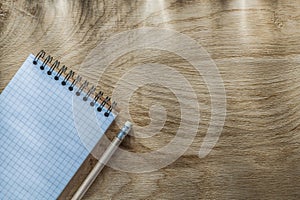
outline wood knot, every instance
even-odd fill
[[[8,9],[4,9],[3,6],[2,2],[1,4],[0,2],[0,21],[7,19],[9,13]]]
[[[276,12],[274,12],[274,15],[272,20],[276,27],[280,29],[283,28],[283,20],[280,18]]]

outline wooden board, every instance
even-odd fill
[[[0,85],[1,92],[29,54],[43,49],[73,70],[80,70],[80,65],[91,52],[103,41],[119,33],[145,27],[152,27],[172,30],[191,38],[207,51],[220,72],[226,92],[226,118],[223,130],[216,145],[206,157],[199,158],[199,150],[206,136],[212,114],[211,95],[204,78],[190,62],[174,52],[158,49],[145,49],[127,52],[114,60],[107,66],[98,66],[106,69],[99,83],[102,89],[108,94],[113,94],[118,82],[123,81],[122,76],[139,65],[156,63],[163,64],[175,70],[185,78],[195,91],[188,98],[196,95],[200,110],[194,115],[200,114],[201,118],[194,140],[182,156],[165,167],[146,173],[130,173],[106,167],[87,193],[83,199],[300,199],[300,106],[300,1],[273,0],[267,1],[259,0],[247,1],[243,0],[225,1],[192,0],[98,1],[23,1],[1,0],[0,7]],[[124,142],[122,149],[135,155],[139,153],[154,152],[165,146],[175,137],[181,122],[181,103],[169,86],[154,83],[135,87],[150,74],[149,69],[145,67],[145,73],[138,76],[123,93],[133,92],[128,102],[130,115],[136,130],[140,130],[161,117],[160,112],[149,114],[151,106],[159,104],[165,112],[165,123],[158,123],[161,127],[144,128],[147,133],[155,132],[155,136],[147,138],[140,138],[137,131]],[[96,162],[91,158],[80,171],[85,175]],[[162,73],[160,77],[173,78],[172,84],[182,84],[173,73]],[[109,134],[111,138],[119,128],[116,122]],[[124,109],[119,103],[121,111],[119,121],[125,120]],[[79,186],[79,181],[73,181],[68,192]],[[134,168],[135,164],[131,159],[121,161],[126,162]],[[140,160],[145,164],[156,165],[144,159]],[[181,94],[185,92],[187,88],[181,87]],[[88,80],[93,74],[85,73]],[[187,127],[185,132],[194,132]]]

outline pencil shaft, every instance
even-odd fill
[[[103,155],[92,170],[86,178],[80,187],[77,191],[72,198],[72,200],[80,200],[94,181],[101,171],[105,165],[109,160],[114,153],[118,147],[122,140],[116,137],[106,150]]]

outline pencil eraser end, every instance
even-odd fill
[[[121,140],[123,140],[125,136],[129,133],[132,126],[132,123],[128,121],[124,124],[124,125],[120,132],[119,133],[117,137],[118,138]]]
[[[132,127],[132,123],[130,121],[126,121],[125,126],[132,128],[130,127]]]

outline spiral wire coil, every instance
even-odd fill
[[[90,103],[90,106],[95,107],[98,101],[99,105],[96,110],[100,113],[103,109],[103,107],[108,106],[107,110],[104,114],[105,117],[108,117],[117,104],[116,102],[110,103],[111,98],[108,96],[104,98],[103,97],[103,93],[104,92],[100,91],[95,95],[95,93],[96,87],[93,85],[89,87],[89,82],[86,80],[83,81],[81,76],[77,75],[75,79],[75,74],[76,73],[71,70],[68,71],[68,68],[64,65],[61,67],[59,67],[60,63],[57,59],[53,64],[52,63],[53,57],[49,55],[44,59],[45,55],[46,57],[46,52],[42,49],[35,57],[33,61],[33,65],[37,65],[39,60],[43,59],[43,61],[40,67],[40,70],[44,70],[46,65],[50,66],[51,65],[50,69],[47,71],[47,75],[51,76],[56,69],[57,72],[55,76],[54,75],[54,80],[58,81],[60,77],[63,74],[67,74],[61,83],[62,86],[66,86],[68,81],[71,82],[70,83],[70,87],[69,85],[68,90],[72,92],[73,91],[75,86],[79,87],[78,88],[76,92],[75,91],[76,96],[80,96],[83,91],[85,90],[88,92],[83,96],[83,101],[87,101],[90,97],[94,95],[93,99]],[[70,81],[68,80],[73,79],[73,82]]]

